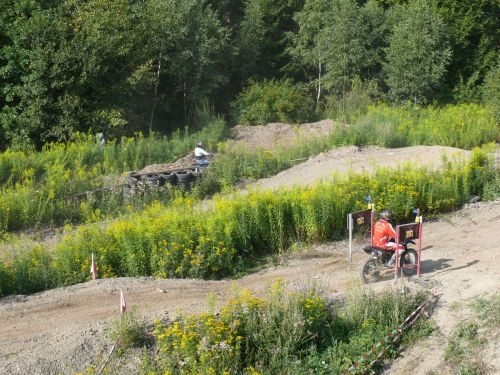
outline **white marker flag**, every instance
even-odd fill
[[[124,294],[122,289],[120,289],[120,311],[121,315],[123,315],[127,309]]]
[[[96,264],[94,260],[94,254],[92,253],[91,265],[90,272],[92,276],[92,279],[95,280],[97,279],[97,275]]]

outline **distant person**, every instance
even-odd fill
[[[96,135],[97,141],[100,146],[104,146],[105,142],[105,138],[103,133],[97,133]]]
[[[206,166],[210,163],[207,159],[207,157],[211,155],[210,153],[206,152],[203,148],[203,144],[202,142],[198,142],[194,151],[197,165],[202,166]]]
[[[396,244],[395,239],[396,235],[395,231],[390,222],[390,218],[393,212],[389,210],[385,210],[380,213],[380,219],[374,224],[373,245],[382,248],[386,250],[395,252],[396,248]],[[393,265],[395,258],[394,253],[389,261],[388,265]]]

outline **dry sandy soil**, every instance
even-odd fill
[[[229,298],[233,284],[241,288],[248,288],[261,295],[276,278],[282,277],[291,287],[316,279],[330,296],[340,295],[354,285],[359,285],[359,269],[366,256],[360,249],[363,240],[359,238],[354,255],[354,265],[350,268],[346,260],[346,242],[339,242],[317,246],[284,259],[279,265],[234,281],[168,280],[156,280],[149,278],[126,278],[101,280],[48,291],[29,296],[13,296],[0,299],[0,330],[1,334],[0,367],[5,374],[70,374],[96,362],[105,355],[111,343],[103,332],[110,322],[118,318],[119,289],[123,288],[129,307],[136,304],[139,314],[149,319],[175,315],[180,308],[192,312],[207,309],[207,293],[216,293],[219,305]],[[392,374],[425,374],[430,370],[441,369],[445,344],[449,334],[462,318],[455,304],[465,303],[473,297],[498,291],[500,286],[500,237],[498,233],[500,226],[500,202],[474,204],[440,220],[424,224],[423,274],[418,284],[437,286],[442,295],[434,316],[438,327],[438,332],[406,352],[385,371]],[[392,285],[392,276],[388,275],[387,280],[374,284],[375,289]],[[491,358],[500,358],[500,347],[492,347]],[[491,362],[500,372],[500,366],[497,359]]]
[[[72,374],[94,364],[99,364],[110,348],[112,342],[105,334],[106,328],[119,317],[118,303],[120,288],[124,291],[129,306],[136,306],[140,315],[149,320],[177,315],[179,308],[193,313],[207,309],[207,295],[214,292],[219,306],[230,297],[233,286],[250,289],[260,295],[265,294],[267,288],[277,277],[282,277],[291,289],[314,280],[321,285],[327,294],[333,297],[342,295],[347,289],[360,285],[359,270],[366,256],[360,249],[366,240],[358,239],[353,265],[349,266],[346,260],[347,243],[340,242],[314,246],[284,258],[275,266],[237,280],[206,281],[141,278],[125,278],[101,280],[47,291],[28,296],[11,296],[0,299],[0,374]],[[424,224],[423,276],[417,282],[405,281],[410,286],[437,286],[443,294],[434,315],[438,328],[437,333],[402,354],[386,371],[393,374],[425,374],[430,370],[441,370],[444,346],[450,333],[462,318],[455,306],[476,296],[500,290],[500,202],[474,204],[437,221]],[[393,166],[404,161],[410,155],[417,157],[419,164],[438,165],[444,152],[450,157],[456,154],[467,156],[468,152],[450,148],[421,146],[407,149],[392,149],[345,147],[322,154],[269,179],[258,181],[257,185],[267,188],[327,179],[334,173],[367,170],[374,166]],[[233,136],[237,142],[245,142],[252,147],[271,147],[274,142],[281,142],[301,131],[312,136],[327,133],[332,122],[322,122],[298,128],[276,123],[268,127],[237,128]],[[115,358],[111,365],[116,369],[115,373],[133,373],[139,364],[134,362],[124,367]],[[378,289],[393,285],[390,274],[387,279],[371,286]],[[500,358],[500,347],[489,346],[489,358]],[[490,362],[500,373],[500,365],[496,359]]]
[[[417,166],[425,165],[434,168],[441,166],[444,157],[448,160],[469,157],[471,152],[451,147],[435,146],[417,146],[391,149],[387,149],[374,146],[361,147],[347,146],[333,149],[313,157],[306,161],[267,179],[261,179],[252,185],[268,189],[277,189],[282,186],[299,185],[308,185],[321,180],[330,180],[334,174],[347,173],[351,171],[358,173],[369,172],[379,167],[394,167],[408,163]]]
[[[268,149],[273,147],[278,144],[283,144],[287,142],[293,142],[294,137],[308,138],[306,137],[316,138],[328,135],[335,123],[330,120],[323,120],[318,122],[298,125],[292,125],[280,123],[272,123],[267,125],[251,126],[245,126],[239,125],[232,128],[231,133],[232,144],[235,146],[241,146],[251,148],[259,147]]]

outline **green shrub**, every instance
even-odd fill
[[[334,95],[329,95],[326,99],[325,115],[329,118],[342,122],[349,123],[353,123],[360,117],[366,114],[369,106],[374,104],[374,98],[378,96],[378,89],[374,83],[363,85],[359,80],[353,83],[353,89],[341,97]]]
[[[108,330],[108,334],[111,339],[116,342],[117,347],[122,353],[127,349],[135,346],[137,347],[149,345],[151,344],[152,338],[147,332],[145,323],[140,320],[137,315],[137,310],[134,306],[132,309],[126,311],[119,319],[115,320]]]
[[[282,281],[278,280],[271,288],[266,299],[256,298],[247,291],[238,294],[222,307],[218,314],[208,313],[196,315],[184,315],[174,322],[166,325],[157,321],[154,333],[157,341],[157,354],[148,360],[148,374],[178,373],[180,367],[185,373],[221,374],[225,373],[238,374],[338,374],[347,370],[354,360],[364,354],[387,333],[397,327],[412,310],[424,299],[425,295],[403,295],[394,291],[387,291],[379,295],[358,291],[345,301],[329,301],[313,288],[293,293],[284,291]],[[397,347],[388,345],[388,353],[394,353]]]
[[[289,80],[279,81],[272,80],[260,82],[251,82],[249,87],[241,93],[232,105],[232,116],[237,124],[252,125],[264,125],[271,122],[298,123],[309,121],[314,117],[314,105],[312,100],[302,87],[294,84]]]
[[[4,260],[0,268],[0,289],[1,295],[16,294],[28,294],[53,288],[59,285],[59,277],[57,269],[55,268],[52,255],[44,248],[40,246],[36,246],[30,249],[25,249],[16,254],[6,255],[3,256]]]
[[[497,123],[500,123],[500,60],[496,66],[492,68],[490,72],[486,75],[485,80],[483,87],[483,102],[492,108],[495,118]]]

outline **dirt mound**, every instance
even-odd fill
[[[179,307],[191,312],[207,310],[207,295],[211,292],[217,296],[219,306],[230,297],[232,283],[261,295],[276,278],[281,277],[291,287],[301,285],[308,280],[316,280],[330,296],[338,296],[354,285],[359,284],[359,267],[367,259],[360,247],[368,240],[358,239],[355,247],[353,268],[347,264],[347,243],[341,242],[321,245],[283,259],[280,265],[233,281],[226,280],[216,281],[133,278],[107,279],[47,291],[29,296],[13,296],[0,299],[0,330],[2,337],[0,348],[0,366],[5,374],[22,374],[73,373],[95,363],[97,358],[103,358],[109,349],[110,341],[105,334],[105,327],[119,316],[118,307],[120,288],[124,290],[129,306],[137,305],[139,313],[148,319],[177,315]],[[453,306],[472,297],[500,289],[500,239],[497,231],[491,229],[500,227],[500,201],[496,202],[473,204],[436,222],[424,223],[423,276],[417,281],[439,287],[443,294],[435,316],[439,331],[446,336],[461,318]],[[390,371],[395,374],[405,373],[414,360],[425,361],[427,370],[437,370],[441,363],[445,345],[432,345],[435,351],[418,345],[408,356],[396,361]],[[392,284],[392,273],[383,281],[373,285],[375,289],[385,288]],[[492,358],[500,356],[500,349],[497,345]],[[133,373],[133,371],[116,371],[116,373]],[[408,286],[417,287],[413,282],[407,282]]]
[[[251,148],[261,147],[270,149],[278,145],[290,142],[297,137],[307,137],[316,138],[328,134],[333,126],[332,120],[324,120],[319,122],[299,125],[292,125],[280,123],[271,123],[267,125],[259,126],[247,126],[239,125],[231,129],[231,138],[229,141],[230,147],[237,147],[241,146]],[[190,167],[194,160],[194,151],[172,163],[164,163],[148,165],[138,172],[140,173],[149,173],[179,169]]]
[[[149,173],[174,170],[191,167],[195,159],[194,151],[172,163],[155,164],[149,165],[138,172],[141,173]]]
[[[378,167],[394,167],[407,163],[417,166],[439,167],[442,163],[443,158],[451,159],[470,156],[470,151],[463,150],[451,147],[435,146],[416,146],[403,148],[387,149],[374,146],[364,147],[348,146],[334,149],[311,158],[307,161],[292,167],[272,177],[260,180],[252,185],[267,189],[277,189],[284,186],[300,185],[304,186],[312,184],[320,180],[328,180],[335,174],[341,174],[351,171],[358,173],[368,172]]]
[[[319,122],[298,125],[294,125],[279,123],[271,123],[267,125],[251,126],[247,126],[239,125],[231,129],[231,133],[232,145],[237,146],[242,145],[251,148],[255,148],[260,147],[269,149],[276,145],[286,143],[291,141],[298,136],[303,137],[320,137],[329,134],[334,124],[332,120],[324,120]]]

